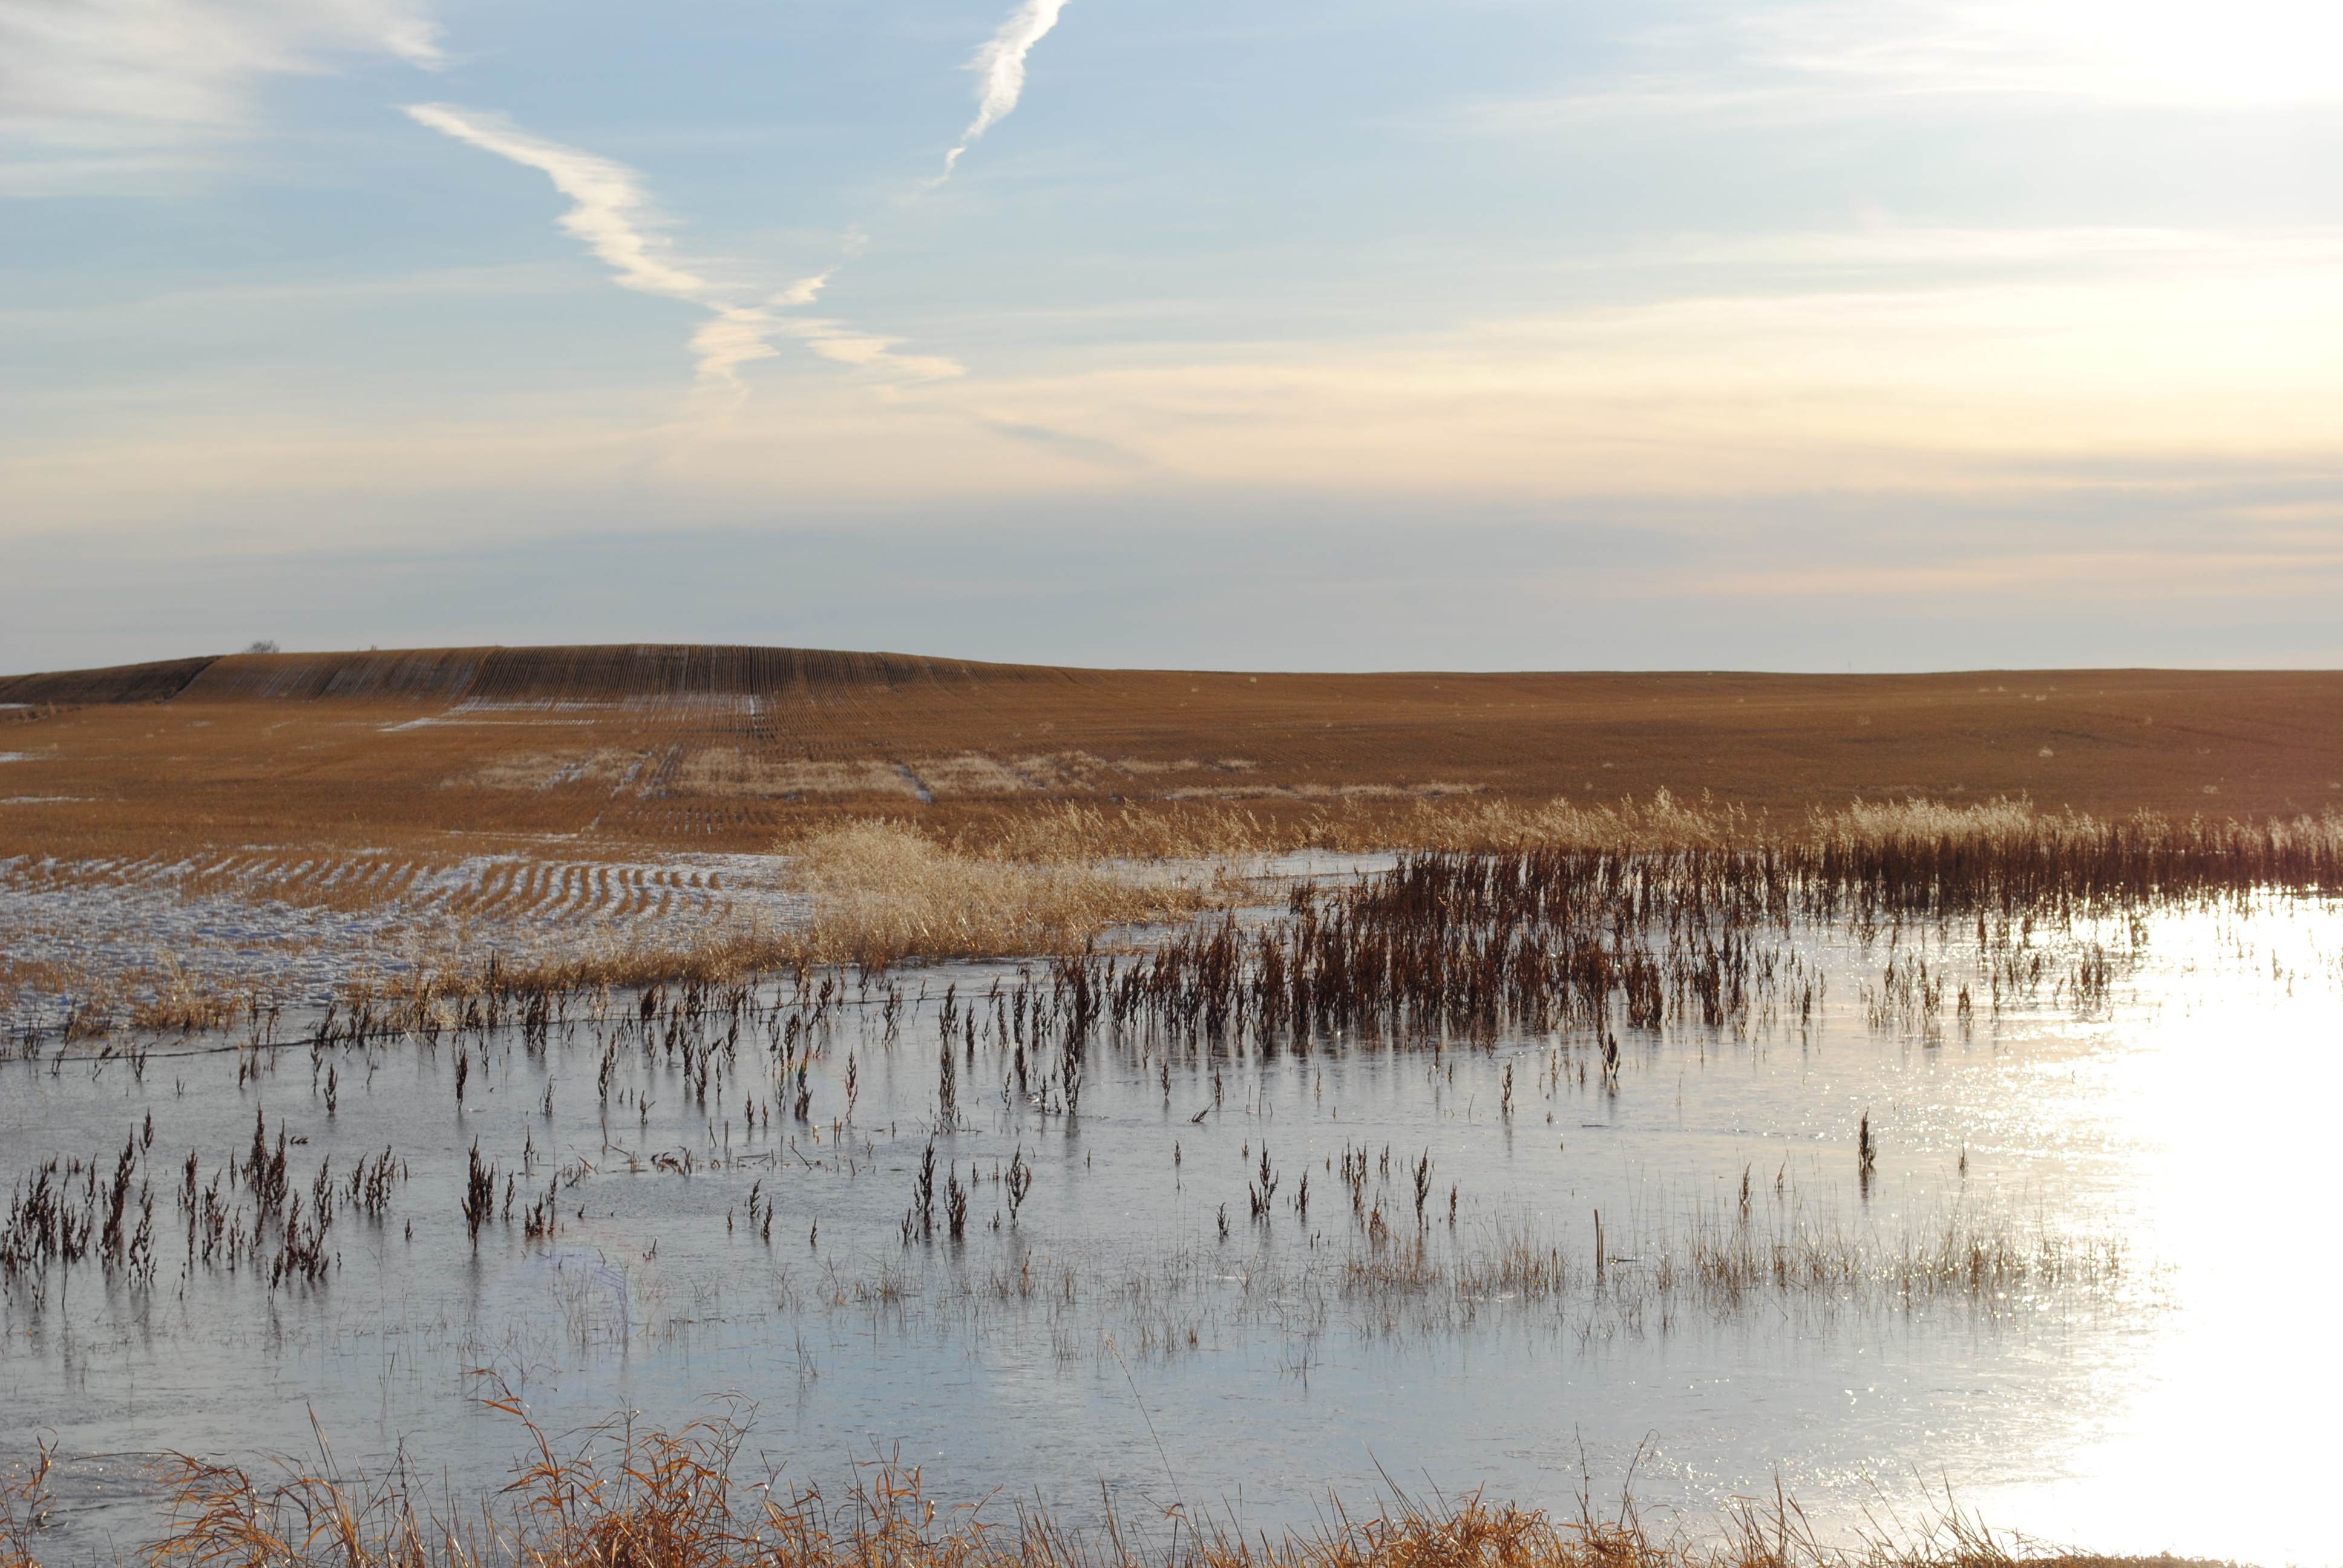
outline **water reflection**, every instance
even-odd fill
[[[1830,1531],[1950,1489],[1996,1523],[2095,1547],[2307,1562],[2343,1558],[2343,1532],[2320,1512],[2336,1376],[2318,1348],[2335,1274],[2321,1193],[2343,996],[2335,909],[2273,902],[2248,912],[2171,912],[2065,940],[2117,955],[2105,990],[2078,1000],[2053,977],[1951,1020],[1885,1005],[1914,951],[1825,930],[1794,938],[1824,982],[1812,1017],[1733,1031],[1674,1025],[1622,1035],[1614,1075],[1592,1033],[1463,1041],[1320,1040],[1306,1052],[1194,1052],[1134,1038],[1091,1054],[1077,1118],[1059,1113],[999,1041],[941,1043],[936,993],[979,994],[1014,967],[931,973],[888,1028],[877,1000],[786,1040],[752,1018],[701,1098],[670,1041],[575,1017],[534,1049],[516,1030],[322,1052],[155,1044],[140,1063],[84,1047],[11,1065],[0,1171],[23,1185],[48,1160],[95,1192],[152,1114],[158,1269],[149,1291],[86,1261],[16,1272],[7,1289],[0,1398],[15,1430],[53,1429],[66,1456],[62,1548],[137,1536],[144,1516],[116,1503],[126,1457],[169,1448],[240,1459],[307,1446],[306,1405],[353,1469],[407,1455],[485,1486],[502,1475],[520,1434],[478,1402],[487,1368],[557,1430],[628,1409],[679,1426],[720,1390],[757,1402],[756,1447],[802,1481],[897,1452],[942,1496],[1011,1487],[1080,1514],[1100,1494],[1236,1506],[1251,1524],[1310,1520],[1329,1488],[1363,1497],[1392,1479],[1569,1508],[1589,1474],[1697,1524],[1779,1481]],[[393,1149],[406,1170],[378,1211],[337,1211],[321,1285],[202,1265],[166,1186],[186,1153],[230,1196],[248,1188],[256,1120],[300,1190]],[[934,1137],[936,1195],[924,1219],[917,1184],[938,1107],[940,1061],[952,1060],[962,1124]],[[1935,932],[1921,952],[1986,998],[1989,956]],[[493,1172],[492,1216],[471,1236],[461,1211],[473,1153]],[[1866,1115],[1879,1141],[1868,1182],[1855,1151]]]
[[[2095,1412],[2043,1456],[2043,1474],[2029,1484],[1979,1493],[1976,1503],[2014,1526],[2057,1539],[2087,1539],[2110,1550],[2214,1552],[2259,1563],[2336,1562],[2343,1543],[2328,1490],[2343,1452],[2331,1415],[2343,1383],[2323,1345],[2342,1278],[2329,1214],[2336,1108],[2343,1100],[2336,930],[2322,912],[2265,910],[2250,922],[2208,917],[2157,923],[2137,1002],[2070,1073],[2065,1098],[2078,1123],[2077,1143],[2106,1150],[2104,1170],[2084,1172],[2097,1201],[2119,1215],[2143,1253],[2165,1261],[2158,1311],[2145,1321],[2117,1321],[2104,1332],[2138,1338],[2141,1351],[2122,1375],[2097,1387]]]

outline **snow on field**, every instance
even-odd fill
[[[725,927],[782,930],[807,920],[809,900],[788,889],[785,860],[763,855],[708,855],[654,861],[546,861],[509,856],[478,856],[439,866],[401,865],[396,856],[318,862],[256,847],[243,855],[173,862],[0,860],[0,1026],[11,1036],[58,1027],[76,1005],[112,988],[111,977],[131,977],[118,1001],[146,1002],[175,971],[209,988],[265,992],[287,1007],[322,1006],[340,985],[360,977],[395,975],[452,950],[550,957],[630,940],[660,943]]]
[[[185,979],[196,992],[260,997],[291,1011],[321,1007],[352,980],[392,978],[423,965],[482,962],[492,950],[518,960],[552,960],[628,944],[679,947],[717,933],[782,933],[811,920],[812,900],[792,889],[787,857],[708,854],[656,860],[561,860],[487,854],[438,864],[364,850],[329,860],[262,845],[192,860],[0,860],[0,1034],[15,1040],[55,1030],[93,1005],[119,1018]],[[1341,880],[1389,869],[1393,856],[1302,852],[1229,862],[1109,861],[1098,869],[1135,879],[1172,879],[1206,884],[1229,876],[1270,894],[1296,880]]]

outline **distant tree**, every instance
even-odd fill
[[[246,654],[273,654],[281,651],[278,643],[273,639],[256,639],[242,650]]]

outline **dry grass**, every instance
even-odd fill
[[[970,825],[955,836],[955,846],[979,853],[1021,862],[1059,865],[1126,861],[1238,859],[1299,848],[1331,847],[1341,833],[1321,813],[1284,819],[1267,819],[1240,805],[1216,803],[1101,806],[1076,801],[1044,801],[1018,813]]]
[[[177,960],[167,960],[159,973],[154,977],[149,993],[131,1005],[127,1020],[133,1029],[156,1032],[186,1032],[223,1030],[233,1024],[240,1010],[247,1010],[247,999],[202,976],[189,973]]]
[[[1813,807],[1800,813],[1777,813],[1711,799],[1685,802],[1662,789],[1647,799],[1596,803],[1559,797],[1545,800],[1473,797],[1413,799],[1402,809],[1342,805],[1272,814],[1239,802],[1161,802],[1104,806],[1075,801],[1045,801],[1011,814],[967,823],[900,816],[883,819],[970,855],[1050,866],[1171,861],[1242,862],[1296,851],[1502,854],[1564,850],[1631,856],[1690,850],[1793,852],[1810,856],[1951,853],[1990,859],[2074,852],[2121,840],[2139,846],[2252,846],[2265,857],[2317,859],[2343,855],[2343,808],[2253,820],[2203,814],[2104,818],[2070,809],[2046,812],[2024,797],[1959,802],[1917,798]]]
[[[1014,859],[940,843],[910,823],[881,819],[827,827],[776,846],[795,862],[797,886],[814,900],[811,918],[793,925],[729,912],[659,924],[616,917],[568,930],[521,930],[488,920],[417,936],[402,950],[379,951],[344,993],[353,1006],[385,1005],[409,1012],[479,996],[569,995],[672,983],[729,986],[758,975],[850,964],[875,973],[904,960],[1078,954],[1117,928],[1181,920],[1225,904],[1241,890],[1206,866],[1123,868]]]
[[[2343,848],[2343,806],[2252,820],[2208,813],[2097,817],[2070,808],[2046,812],[2024,796],[1957,802],[1923,798],[1854,801],[1784,814],[1707,799],[1685,802],[1662,789],[1648,799],[1594,802],[1559,797],[1543,800],[1470,796],[1411,799],[1403,809],[1337,804],[1275,814],[1237,802],[1155,802],[1106,806],[1077,801],[1049,801],[972,822],[896,815],[886,819],[976,855],[1042,864],[1246,859],[1294,851],[1507,853],[1560,849],[1629,855],[1689,849],[1865,852],[1950,849],[1987,857],[2071,849],[2125,834],[2138,844],[2258,840],[2273,853],[2332,856]]]
[[[579,936],[536,935],[525,940],[486,923],[408,950],[399,966],[352,992],[359,999],[424,1002],[496,992],[569,994],[676,982],[729,986],[756,975],[850,964],[875,973],[907,959],[1052,956],[1081,952],[1115,928],[1182,919],[1226,904],[1234,890],[1207,868],[1122,868],[1013,859],[941,844],[907,822],[879,819],[827,827],[775,846],[794,861],[796,885],[814,900],[811,918],[795,926],[725,914],[657,929],[612,920]]]
[[[2230,852],[2246,839],[2270,862],[2298,860],[2330,883],[2343,866],[2343,814],[2243,829],[2233,824],[2107,823],[2078,813],[2038,814],[2027,801],[1864,803],[1780,821],[1732,806],[1681,804],[1663,791],[1649,802],[1595,807],[1473,800],[1418,801],[1403,818],[1364,821],[1325,816],[1272,823],[1237,805],[1113,809],[1061,802],[1023,813],[997,832],[940,841],[914,819],[868,819],[815,831],[775,846],[794,857],[818,910],[802,940],[801,961],[880,966],[907,958],[1064,954],[1083,950],[1115,927],[1175,920],[1266,894],[1228,869],[1261,856],[1298,849],[1514,854],[1586,850],[1610,856],[1755,850],[1782,852],[1803,875],[1827,876],[1836,862],[1866,869],[1888,856],[1931,855],[1984,865],[2105,853],[2111,842],[2185,856]]]
[[[906,957],[941,958],[1059,954],[1081,950],[1112,927],[1182,918],[1207,907],[1211,894],[1199,879],[1158,870],[1121,876],[1079,859],[986,857],[936,842],[910,824],[881,819],[851,823],[813,833],[783,846],[796,859],[799,883],[815,897],[817,912],[802,940],[809,961],[880,968]]]
[[[2315,892],[2343,887],[2343,814],[2250,823],[2039,812],[2026,800],[1865,802],[1785,819],[1713,802],[1684,804],[1665,795],[1602,807],[1473,799],[1416,803],[1400,819],[1332,812],[1277,821],[1234,804],[1101,807],[1061,801],[957,834],[917,814],[835,820],[776,842],[813,907],[806,919],[735,904],[724,874],[505,857],[458,876],[412,859],[246,853],[207,859],[0,866],[0,887],[32,894],[168,888],[183,899],[227,899],[379,918],[334,955],[345,1000],[421,1007],[469,996],[589,990],[682,981],[729,985],[756,974],[846,963],[874,971],[908,960],[1071,955],[1132,945],[1113,933],[1282,898],[1260,858],[1281,850],[1397,849],[1416,857],[1397,905],[1378,893],[1344,918],[1402,922],[1393,934],[1452,945],[1503,888],[1534,929],[1553,907],[1614,903],[1633,930],[1663,914],[1673,943],[1717,919],[1742,932],[1799,916],[1873,925],[1908,916],[2054,919],[2273,888]],[[16,1013],[41,996],[67,1035],[229,1027],[275,988],[257,942],[211,951],[192,945],[146,964],[0,955],[0,1000]],[[1183,965],[1232,980],[1210,932],[1175,938],[1157,959],[1150,1009],[1181,992]],[[1455,978],[1499,963],[1485,978],[1502,990],[1520,978],[1513,957],[1446,949],[1424,971]],[[1715,989],[1705,949],[1665,959],[1674,988]],[[1298,930],[1278,972],[1297,975],[1317,962]],[[1628,956],[1596,923],[1579,945]],[[1451,889],[1420,909],[1428,878]]]
[[[277,1461],[274,1477],[180,1455],[163,1466],[170,1500],[158,1538],[140,1553],[152,1568],[469,1568],[497,1561],[530,1568],[1999,1568],[2019,1563],[2058,1568],[2152,1563],[2158,1568],[2210,1568],[2170,1559],[2110,1559],[2027,1547],[1951,1507],[1900,1538],[1875,1530],[1844,1543],[1824,1543],[1787,1496],[1745,1502],[1710,1539],[1654,1539],[1628,1499],[1599,1512],[1587,1487],[1571,1518],[1469,1494],[1429,1503],[1395,1493],[1362,1515],[1332,1500],[1316,1528],[1272,1536],[1212,1507],[1174,1503],[1137,1523],[1113,1515],[1087,1532],[1026,1506],[989,1517],[986,1503],[947,1505],[927,1495],[920,1471],[885,1462],[862,1466],[840,1496],[743,1472],[747,1423],[737,1404],[673,1434],[617,1422],[564,1441],[544,1432],[508,1392],[484,1401],[524,1430],[530,1450],[509,1485],[469,1508],[428,1503],[426,1481],[411,1464],[377,1480],[339,1475],[321,1434],[316,1464]],[[33,1568],[48,1503],[46,1452],[10,1478],[0,1568]]]

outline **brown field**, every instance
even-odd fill
[[[1422,801],[1607,804],[1659,792],[1793,819],[1860,799],[2026,798],[2043,809],[2255,819],[2343,808],[2343,676],[2332,672],[2041,671],[1847,677],[1748,674],[1304,674],[1099,670],[979,664],[892,655],[674,646],[241,656],[1,680],[0,803],[0,858],[139,860],[257,846],[286,853],[463,854],[565,842],[572,858],[758,850],[839,815],[883,813],[981,839],[1010,831],[1034,807],[1071,801],[1172,815],[1203,802],[1251,813],[1272,837],[1331,842],[1406,841]]]

